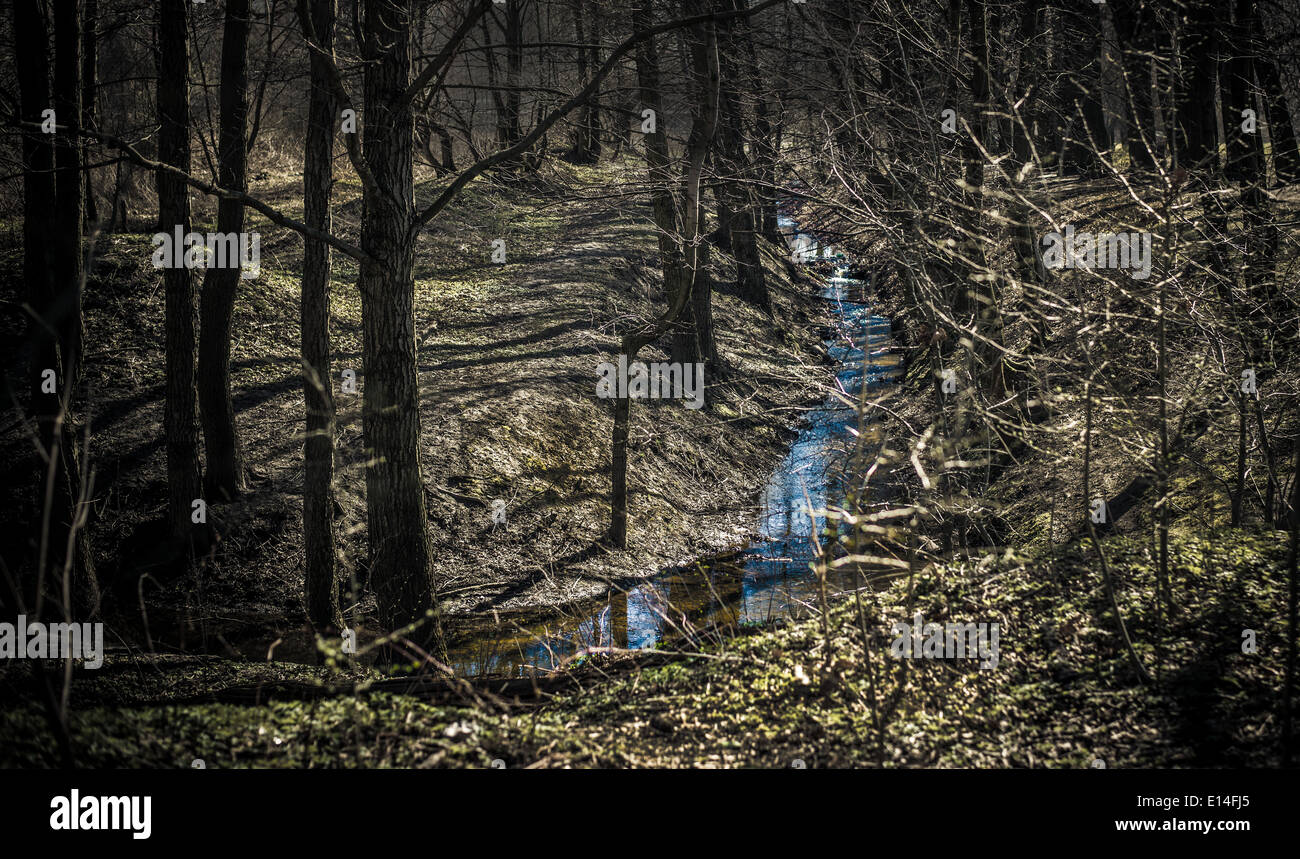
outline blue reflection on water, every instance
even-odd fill
[[[800,605],[812,598],[816,582],[809,565],[815,554],[812,535],[824,532],[826,509],[844,503],[846,466],[856,440],[857,412],[854,405],[866,391],[893,380],[898,372],[896,356],[891,354],[891,320],[871,314],[868,304],[850,299],[862,291],[863,281],[831,276],[821,294],[837,307],[835,337],[825,342],[830,356],[838,362],[837,387],[818,408],[810,411],[780,466],[775,470],[763,492],[758,530],[761,540],[740,551],[702,561],[699,569],[668,571],[619,595],[590,617],[538,630],[530,642],[513,641],[508,652],[461,654],[453,659],[464,673],[519,674],[531,666],[547,670],[576,655],[598,648],[648,649],[661,645],[670,634],[690,634],[717,624],[747,625],[799,614]]]

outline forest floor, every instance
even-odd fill
[[[83,767],[186,767],[199,758],[209,767],[487,767],[499,760],[509,767],[943,766],[1124,767],[1276,766],[1286,583],[1281,533],[1220,528],[1212,532],[1177,530],[1170,541],[1176,615],[1160,622],[1154,605],[1133,595],[1154,590],[1155,567],[1150,541],[1130,536],[1103,541],[1119,586],[1121,608],[1153,682],[1138,684],[1111,619],[1092,552],[1074,547],[1005,556],[994,566],[933,565],[915,577],[837,605],[827,618],[747,635],[661,665],[589,667],[579,690],[507,704],[469,693],[419,696],[383,693],[221,704],[222,690],[263,684],[267,700],[285,681],[306,685],[361,678],[285,663],[241,663],[210,657],[171,657],[162,665],[115,656],[96,672],[82,672],[74,688],[70,729]],[[901,660],[890,657],[890,621],[908,619],[917,610],[929,621],[976,618],[1001,624],[998,670],[980,670],[978,660]],[[0,709],[0,766],[55,766],[38,707]],[[1242,630],[1255,630],[1259,651],[1243,653]]]

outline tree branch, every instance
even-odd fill
[[[244,192],[226,189],[200,179],[176,167],[146,158],[129,143],[114,136],[84,128],[77,128],[81,134],[113,147],[124,153],[130,161],[140,166],[157,171],[162,171],[181,179],[189,185],[206,194],[220,198],[235,200],[267,217],[272,222],[290,229],[302,235],[326,243],[362,264],[377,264],[376,260],[358,246],[288,216],[266,203]],[[40,123],[29,122],[19,122],[15,125],[40,130]],[[70,126],[55,126],[63,130],[69,130]]]
[[[451,63],[459,47],[475,24],[492,7],[492,0],[480,0],[478,6],[470,10],[460,24],[437,54],[407,88],[399,99],[399,104],[411,103],[424,87],[447,66]]]

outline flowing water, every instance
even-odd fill
[[[741,550],[703,558],[689,567],[669,570],[624,592],[614,590],[606,600],[568,608],[564,616],[541,620],[499,615],[460,632],[450,654],[455,668],[464,675],[520,675],[534,669],[546,670],[605,649],[672,647],[675,643],[695,642],[752,626],[805,616],[817,598],[818,583],[811,564],[816,555],[814,541],[826,532],[826,511],[843,503],[854,447],[874,447],[871,426],[860,427],[856,404],[864,392],[894,380],[899,370],[899,357],[892,347],[890,319],[874,315],[861,299],[866,285],[860,280],[832,276],[824,283],[823,296],[832,305],[836,322],[834,338],[826,343],[830,356],[837,361],[836,387],[819,407],[807,414],[787,455],[773,473],[759,501],[758,540]],[[829,591],[854,587],[856,572],[847,567],[828,576]]]

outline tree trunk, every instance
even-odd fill
[[[1300,529],[1300,445],[1297,444],[1289,523],[1290,541],[1287,564],[1287,574],[1288,588],[1284,693],[1283,742],[1283,766],[1291,766],[1293,753],[1293,740],[1294,704],[1296,684],[1298,611],[1300,600]]]
[[[731,252],[736,260],[738,279],[738,293],[741,298],[765,310],[770,310],[770,300],[757,242],[757,226],[760,215],[755,195],[752,191],[750,162],[746,154],[740,98],[741,90],[740,69],[737,59],[741,51],[742,36],[737,33],[737,28],[743,24],[730,17],[719,24],[718,45],[721,78],[719,139],[721,156],[716,162],[723,166],[722,195],[730,215],[728,226]],[[719,7],[723,12],[741,9],[740,0],[723,0]]]
[[[306,413],[304,468],[303,524],[306,610],[311,624],[319,631],[342,628],[336,580],[335,537],[333,519],[334,495],[332,490],[335,412],[330,364],[330,297],[331,251],[326,243],[305,237],[301,305],[301,345]],[[304,156],[304,221],[311,227],[329,233],[335,105],[326,60],[313,52],[310,59],[311,73],[309,111]],[[312,12],[314,30],[321,50],[332,52],[335,23],[335,0],[314,0]]]
[[[1040,0],[1026,0],[1022,13],[1020,29],[1021,50],[1019,60],[1018,91],[1023,94],[1018,119],[1012,126],[1013,163],[1015,168],[1011,173],[1016,179],[1016,191],[1027,199],[1024,203],[1017,196],[1012,203],[1015,222],[1013,244],[1019,277],[1024,284],[1022,312],[1030,328],[1030,341],[1034,349],[1045,349],[1048,333],[1048,322],[1040,308],[1041,290],[1046,286],[1047,276],[1040,252],[1035,227],[1036,213],[1031,204],[1030,183],[1036,180],[1033,174],[1042,166],[1035,164],[1033,172],[1021,170],[1035,160],[1030,138],[1037,126],[1036,120],[1040,62],[1044,61],[1038,50]]]
[[[1207,169],[1214,171],[1217,166],[1218,141],[1215,108],[1215,68],[1217,60],[1219,23],[1211,0],[1204,0],[1189,9],[1188,37],[1184,44],[1186,55],[1193,57],[1193,67],[1189,83],[1182,89],[1178,103],[1177,121],[1181,129],[1175,128],[1176,163],[1187,169]]]
[[[586,147],[590,163],[597,163],[602,153],[602,129],[600,91],[598,87],[592,94],[584,113],[584,122],[586,130]],[[590,15],[591,25],[588,63],[593,73],[601,66],[600,49],[602,34],[601,6],[596,0],[592,0],[590,7]]]
[[[69,128],[55,138],[55,221],[52,245],[56,248],[51,321],[60,333],[59,354],[56,369],[60,427],[53,458],[55,495],[50,512],[52,521],[56,520],[50,548],[59,565],[53,570],[68,570],[71,577],[64,590],[71,601],[70,611],[80,618],[98,613],[99,592],[85,517],[90,512],[89,498],[85,498],[72,413],[74,398],[80,380],[84,335],[82,305],[84,285],[82,230],[83,226],[83,196],[82,151],[77,130],[81,114],[81,38],[78,0],[55,0],[54,7],[55,46],[54,101],[57,118]],[[71,559],[66,556],[70,531],[72,540]]]
[[[745,39],[748,61],[750,85],[755,94],[755,118],[753,154],[756,162],[755,174],[759,182],[757,193],[757,224],[760,234],[776,245],[784,252],[786,248],[784,238],[779,231],[777,213],[777,197],[775,187],[777,179],[777,163],[779,158],[781,129],[771,121],[776,102],[770,102],[765,94],[760,94],[766,83],[763,79],[763,70],[759,63],[752,28]]]
[[[504,100],[506,110],[504,120],[506,135],[502,142],[504,146],[512,146],[519,141],[522,136],[521,117],[520,113],[521,97],[520,89],[521,83],[523,50],[522,41],[522,0],[507,0],[505,14],[506,19],[505,32],[507,47],[506,82],[507,88]]]
[[[703,167],[717,135],[720,115],[718,45],[714,22],[708,21],[692,26],[689,33],[691,71],[698,110],[694,112],[691,131],[686,144],[686,168],[682,180],[682,252],[685,263],[681,288],[690,291],[684,318],[677,321],[672,350],[673,361],[683,363],[705,362],[707,370],[716,370],[718,362],[711,310],[712,282],[708,266],[708,245],[703,238],[706,213],[700,196]],[[698,14],[706,10],[705,0],[697,0],[688,6],[688,14]]]
[[[81,124],[83,128],[92,129],[96,128],[97,53],[98,0],[86,0],[82,38],[82,87]],[[90,176],[88,172],[85,178],[85,220],[87,224],[95,224],[99,220],[97,206]],[[83,159],[89,161],[88,148],[83,148]]]
[[[454,147],[452,138],[447,128],[443,125],[429,118],[427,122],[431,133],[438,137],[440,149],[440,158],[435,159],[430,150],[430,156],[436,167],[449,174],[454,174],[457,170],[454,157]]]
[[[31,315],[26,336],[30,345],[29,391],[31,413],[36,422],[39,448],[31,463],[31,486],[34,502],[31,512],[30,575],[23,577],[11,608],[21,606],[32,616],[40,616],[43,599],[53,595],[68,613],[75,607],[62,598],[67,541],[75,522],[77,482],[69,467],[75,467],[75,441],[66,418],[73,384],[64,358],[67,314],[73,306],[67,262],[56,266],[57,255],[79,254],[79,222],[69,231],[67,218],[75,212],[68,204],[69,179],[79,175],[74,166],[68,174],[68,133],[61,133],[59,140],[30,127],[23,132],[24,236],[23,273]],[[44,10],[38,0],[22,0],[14,4],[14,46],[22,120],[39,125],[50,106],[48,32]],[[56,9],[56,49],[67,48],[67,8]],[[56,59],[56,88],[66,85],[66,52]],[[76,115],[56,110],[56,121],[76,126]],[[83,542],[84,530],[74,542],[73,551],[88,561]],[[79,574],[73,557],[74,584],[94,583]],[[66,102],[69,93],[55,90],[56,104]],[[49,372],[54,374],[52,387],[46,383]]]
[[[654,323],[624,335],[619,348],[628,366],[635,359],[640,348],[681,327],[682,318],[694,301],[702,251],[705,246],[700,235],[700,181],[704,160],[716,132],[718,116],[717,100],[709,95],[717,90],[716,41],[711,23],[700,25],[700,42],[694,58],[704,63],[703,77],[715,86],[706,88],[700,103],[703,111],[695,117],[687,150],[687,164],[681,180],[684,209],[680,213],[676,206],[659,82],[658,54],[653,39],[647,39],[636,51],[638,83],[643,104],[657,114],[656,131],[645,138],[646,158],[650,175],[652,200],[665,276],[664,292],[670,307]],[[611,520],[605,539],[617,548],[627,547],[628,491],[628,442],[630,423],[630,398],[616,397],[612,435],[611,490]],[[647,0],[640,1],[633,8],[633,28],[639,32],[650,28],[651,18]]]
[[[235,299],[241,273],[237,265],[210,268],[206,270],[201,297],[201,321],[198,372],[198,386],[206,455],[205,491],[210,500],[232,500],[245,490],[243,458],[235,423],[230,387],[231,326]],[[249,29],[249,0],[226,0],[223,37],[220,94],[220,135],[218,147],[219,184],[226,189],[246,191],[247,151],[245,138],[248,109],[247,92],[247,49]],[[240,235],[244,227],[244,207],[238,200],[222,199],[218,203],[217,232]]]
[[[627,448],[630,420],[630,398],[625,397],[616,397],[612,440],[611,485],[611,520],[607,538],[613,546],[622,549],[627,547],[628,494],[627,489],[627,475],[628,457]],[[627,366],[633,359],[634,355],[626,355]]]
[[[599,108],[598,93],[593,93],[588,103],[582,106],[571,147],[564,155],[564,159],[570,163],[588,165],[597,163],[600,153],[599,128]],[[577,45],[576,60],[579,80],[585,84],[590,72],[599,67],[599,50],[594,43],[599,39],[595,5],[589,12],[583,0],[575,0],[573,7],[574,26]],[[589,35],[584,23],[584,18],[590,13],[591,30]],[[593,43],[589,49],[587,42]]]
[[[1117,169],[1124,169],[1128,142],[1127,120],[1128,116],[1123,57],[1113,9],[1107,4],[1101,4],[1097,6],[1100,15],[1099,76],[1100,102],[1109,150],[1106,154],[1113,162]]]
[[[418,627],[402,633],[438,658],[446,658],[431,567],[432,553],[420,467],[420,422],[414,322],[413,235],[409,231],[414,219],[412,112],[403,94],[410,79],[410,4],[376,0],[365,5],[365,28],[377,50],[364,67],[364,159],[378,187],[366,193],[361,229],[361,248],[377,262],[362,265],[360,282],[365,363],[364,427],[368,448],[366,475],[371,586],[375,589],[379,621],[390,633]]]
[[[1274,168],[1278,184],[1290,184],[1300,180],[1300,154],[1298,150],[1295,129],[1276,61],[1267,57],[1261,59],[1257,65],[1261,89],[1264,95]]]
[[[501,91],[498,86],[498,79],[495,52],[492,46],[493,40],[487,17],[485,16],[479,21],[482,34],[484,59],[489,92],[494,104],[496,116],[496,128],[495,132],[498,146],[504,148],[509,135],[506,119],[507,107]]]
[[[194,288],[190,270],[178,265],[164,269],[166,393],[164,424],[166,439],[169,499],[168,512],[173,537],[179,544],[193,536],[192,503],[201,497],[196,406]],[[190,168],[187,23],[189,0],[159,0],[159,74],[157,96],[159,120],[158,148],[160,162],[188,172]],[[156,176],[162,232],[170,232],[178,225],[183,233],[190,231],[188,190],[183,180],[161,171]]]
[[[956,268],[962,272],[957,307],[965,307],[976,317],[975,329],[979,336],[974,345],[974,356],[978,364],[982,387],[992,400],[1000,399],[1007,389],[1003,348],[1003,325],[999,305],[999,295],[994,281],[987,276],[986,251],[982,230],[984,167],[984,157],[978,144],[988,147],[989,78],[989,47],[986,23],[987,10],[985,0],[967,0],[967,10],[971,20],[971,44],[974,60],[971,64],[969,87],[974,118],[970,134],[966,136],[964,150],[966,190],[964,194],[964,235],[959,245],[965,248]]]
[[[1257,123],[1253,131],[1242,129],[1244,111],[1255,109],[1255,60],[1253,55],[1259,36],[1254,0],[1239,0],[1237,18],[1229,30],[1230,46],[1224,108],[1228,155],[1225,173],[1227,179],[1237,185],[1237,195],[1242,217],[1242,278],[1249,297],[1247,308],[1268,307],[1274,311],[1273,318],[1285,311],[1277,285],[1274,262],[1279,242],[1277,222],[1271,215],[1269,199],[1265,191],[1267,176],[1263,128]],[[1249,309],[1245,325],[1250,350],[1254,355],[1263,354],[1263,344],[1257,341],[1273,326],[1251,324]]]
[[[40,535],[46,496],[46,470],[42,451],[52,451],[59,439],[58,423],[60,408],[58,392],[43,391],[42,374],[49,368],[58,372],[58,345],[49,319],[53,293],[51,249],[48,240],[54,230],[54,155],[49,136],[30,126],[22,130],[23,184],[23,278],[31,311],[27,332],[31,360],[29,373],[30,411],[36,422],[40,449],[31,461],[31,486],[34,500],[29,535]],[[48,36],[44,14],[39,0],[19,0],[13,6],[14,50],[22,121],[38,127],[50,102],[48,75]],[[13,602],[6,614],[12,618],[22,610],[35,614],[42,566],[34,562],[31,576],[25,577]],[[40,552],[39,544],[30,547],[34,559]]]
[[[55,198],[56,218],[54,269],[55,285],[58,297],[54,312],[57,318],[64,375],[68,384],[75,388],[79,380],[83,336],[82,303],[82,235],[83,195],[81,150],[78,131],[81,113],[80,82],[81,69],[79,3],[75,0],[56,0],[53,4],[55,45],[54,106],[59,124],[67,126],[67,131],[55,137],[56,194]]]

